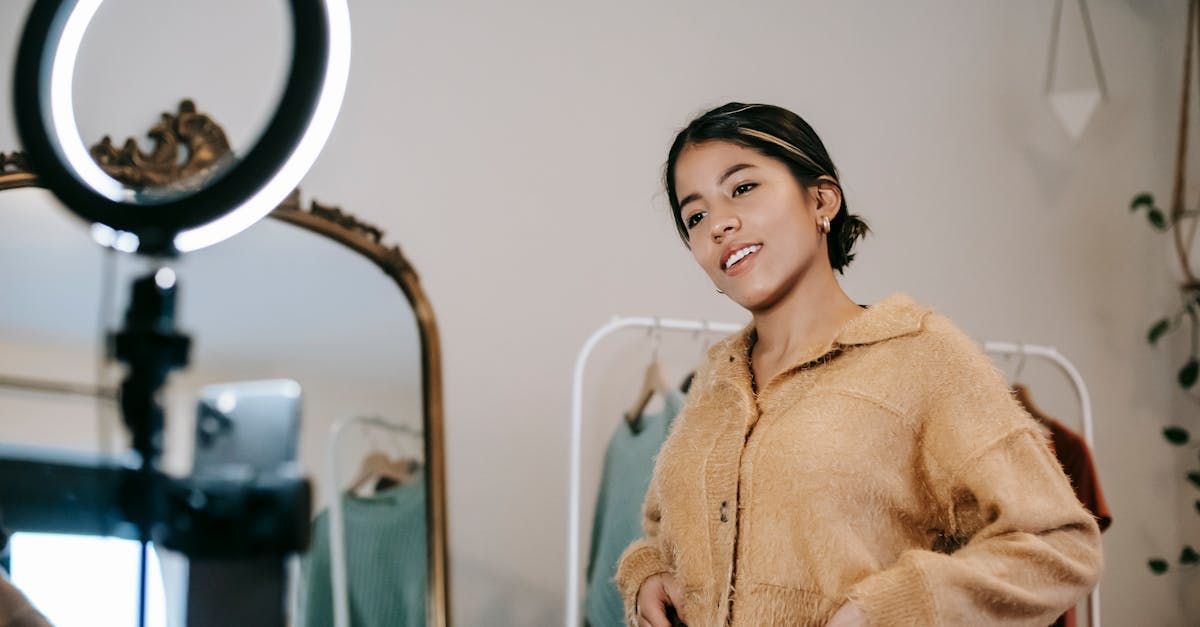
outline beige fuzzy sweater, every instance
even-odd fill
[[[1102,568],[1101,538],[1094,518],[1081,506],[1034,420],[1016,403],[1003,377],[977,345],[946,318],[900,293],[869,307],[844,326],[831,344],[814,349],[809,359],[772,380],[756,395],[751,385],[748,356],[754,333],[750,327],[713,347],[659,455],[643,513],[646,537],[629,546],[620,562],[616,579],[633,625],[637,590],[651,574],[672,573],[685,591],[684,611],[690,627],[824,625],[840,606],[851,599],[863,609],[871,625],[1047,625],[1094,587]]]

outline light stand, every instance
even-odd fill
[[[137,473],[125,475],[121,492],[126,516],[138,528],[138,539],[141,544],[138,589],[139,627],[145,627],[147,552],[153,524],[162,517],[159,495],[163,494],[156,466],[162,451],[163,410],[159,400],[161,390],[170,371],[187,365],[190,339],[175,329],[175,309],[176,277],[171,269],[164,266],[154,273],[134,280],[131,291],[131,300],[125,320],[125,328],[111,338],[115,357],[129,366],[121,388],[120,401],[124,421],[132,436],[132,445],[140,460]]]
[[[170,371],[187,365],[190,339],[175,329],[175,275],[166,266],[135,281],[123,329],[112,337],[113,354],[128,366],[121,390],[121,407],[136,455],[134,459],[38,452],[0,445],[0,525],[4,530],[88,534],[136,539],[143,543],[140,593],[144,612],[146,542],[183,552],[190,560],[188,626],[284,625],[284,557],[307,547],[311,509],[310,482],[286,469],[246,476],[168,477],[156,466],[162,451],[163,413],[159,395]],[[36,0],[29,14],[21,38],[14,75],[14,110],[21,140],[39,180],[74,213],[91,223],[94,240],[121,251],[166,257],[212,245],[236,234],[271,212],[296,186],[320,153],[337,117],[348,77],[350,54],[350,27],[347,0],[290,0],[293,49],[291,68],[279,105],[261,136],[243,157],[173,189],[137,188],[110,177],[89,157],[75,122],[71,91],[75,62],[87,27],[103,0]]]
[[[172,271],[165,267],[134,281],[123,329],[112,336],[115,356],[129,366],[121,388],[121,405],[137,459],[85,458],[58,453],[33,453],[9,447],[0,448],[0,524],[8,531],[32,531],[124,537],[142,542],[141,571],[139,577],[139,615],[144,621],[147,543],[151,541],[189,557],[188,622],[189,627],[240,625],[284,626],[285,557],[308,546],[312,495],[308,480],[285,471],[240,477],[214,476],[172,478],[156,467],[162,450],[163,412],[159,395],[170,371],[186,366],[190,339],[176,330],[174,316],[177,285]]]

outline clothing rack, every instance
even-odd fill
[[[106,419],[105,412],[109,407],[117,404],[120,397],[118,388],[47,379],[20,377],[0,374],[0,388],[44,394],[90,398],[95,399],[98,412],[98,436],[100,452],[111,453],[112,437],[110,428],[112,423]]]
[[[1094,440],[1094,424],[1090,397],[1086,383],[1079,371],[1072,362],[1052,347],[1031,344],[995,341],[987,341],[982,345],[986,353],[1010,356],[1015,355],[1023,358],[1027,356],[1039,357],[1048,360],[1064,372],[1071,381],[1075,389],[1081,410],[1084,439],[1094,458],[1096,450]],[[1098,583],[1089,595],[1088,623],[1090,627],[1100,627],[1100,592]]]
[[[583,382],[586,365],[593,350],[604,338],[620,330],[632,328],[641,328],[658,331],[732,334],[744,328],[744,324],[721,323],[691,320],[650,317],[618,317],[591,334],[583,346],[574,366],[571,413],[569,485],[567,561],[566,627],[580,627],[580,508],[582,441],[582,406]]]
[[[1050,361],[1062,370],[1073,383],[1081,409],[1084,438],[1090,449],[1095,453],[1094,428],[1090,396],[1085,381],[1073,363],[1052,347],[1020,343],[989,341],[984,343],[985,352],[993,354],[1041,357]]]
[[[2,375],[0,379],[0,387],[45,393],[90,397],[107,400],[116,400],[118,396],[117,389],[76,383],[17,377]]]
[[[327,449],[327,476],[329,495],[331,577],[334,615],[334,627],[350,627],[345,547],[344,516],[341,495],[341,478],[338,471],[340,459],[338,454],[342,437],[350,425],[366,425],[418,437],[423,437],[421,430],[409,425],[395,423],[376,416],[357,416],[336,421],[330,428],[330,437]]]

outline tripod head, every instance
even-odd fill
[[[144,466],[154,466],[162,452],[163,411],[156,397],[171,371],[187,365],[191,339],[175,329],[176,275],[165,265],[152,274],[135,279],[131,292],[131,302],[125,318],[125,328],[111,337],[113,352],[118,361],[128,364],[128,373],[121,387],[120,401],[124,422],[131,434],[133,447],[138,453]]]

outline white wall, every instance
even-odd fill
[[[1195,408],[1174,394],[1171,381],[1179,356],[1145,346],[1145,329],[1175,301],[1164,270],[1166,241],[1125,210],[1131,195],[1146,188],[1166,197],[1170,181],[1185,3],[1108,0],[1090,4],[1111,94],[1078,144],[1068,141],[1041,95],[1052,4],[1033,0],[988,3],[926,0],[915,2],[757,2],[744,7],[714,2],[471,3],[353,2],[354,60],[345,109],[329,145],[303,187],[380,224],[413,260],[435,305],[444,339],[454,614],[460,625],[553,624],[561,614],[564,562],[568,386],[572,361],[586,334],[614,314],[651,314],[741,320],[741,313],[712,290],[673,235],[658,177],[672,133],[697,112],[732,99],[775,103],[797,110],[818,129],[841,169],[850,206],[874,227],[844,284],[860,303],[900,289],[936,306],[977,337],[1051,343],[1077,362],[1093,388],[1101,476],[1117,521],[1106,536],[1105,619],[1111,624],[1185,624],[1182,596],[1197,589],[1194,575],[1152,577],[1143,565],[1150,554],[1176,555],[1185,538],[1198,537],[1179,458],[1163,446],[1158,431],[1164,423],[1195,419]],[[644,350],[632,336],[601,351],[591,378],[590,461],[598,465],[605,438],[634,389]],[[173,107],[159,85],[174,63],[156,43],[179,31],[161,28],[128,32],[161,68],[132,81],[118,105],[152,112]],[[242,70],[198,102],[229,127],[253,128],[254,118],[223,103],[243,97],[258,70]],[[1075,411],[1062,378],[1030,365],[1026,377],[1042,405],[1069,422]],[[12,52],[23,3],[5,3],[0,9],[0,45]],[[681,374],[699,348],[682,337],[672,346],[674,374]],[[207,20],[189,17],[204,34],[245,8],[232,4]],[[252,29],[230,29],[229,50],[253,41]],[[12,127],[0,124],[0,147],[17,144]],[[118,78],[84,74],[80,79],[93,87]],[[218,49],[213,65],[231,60]]]

